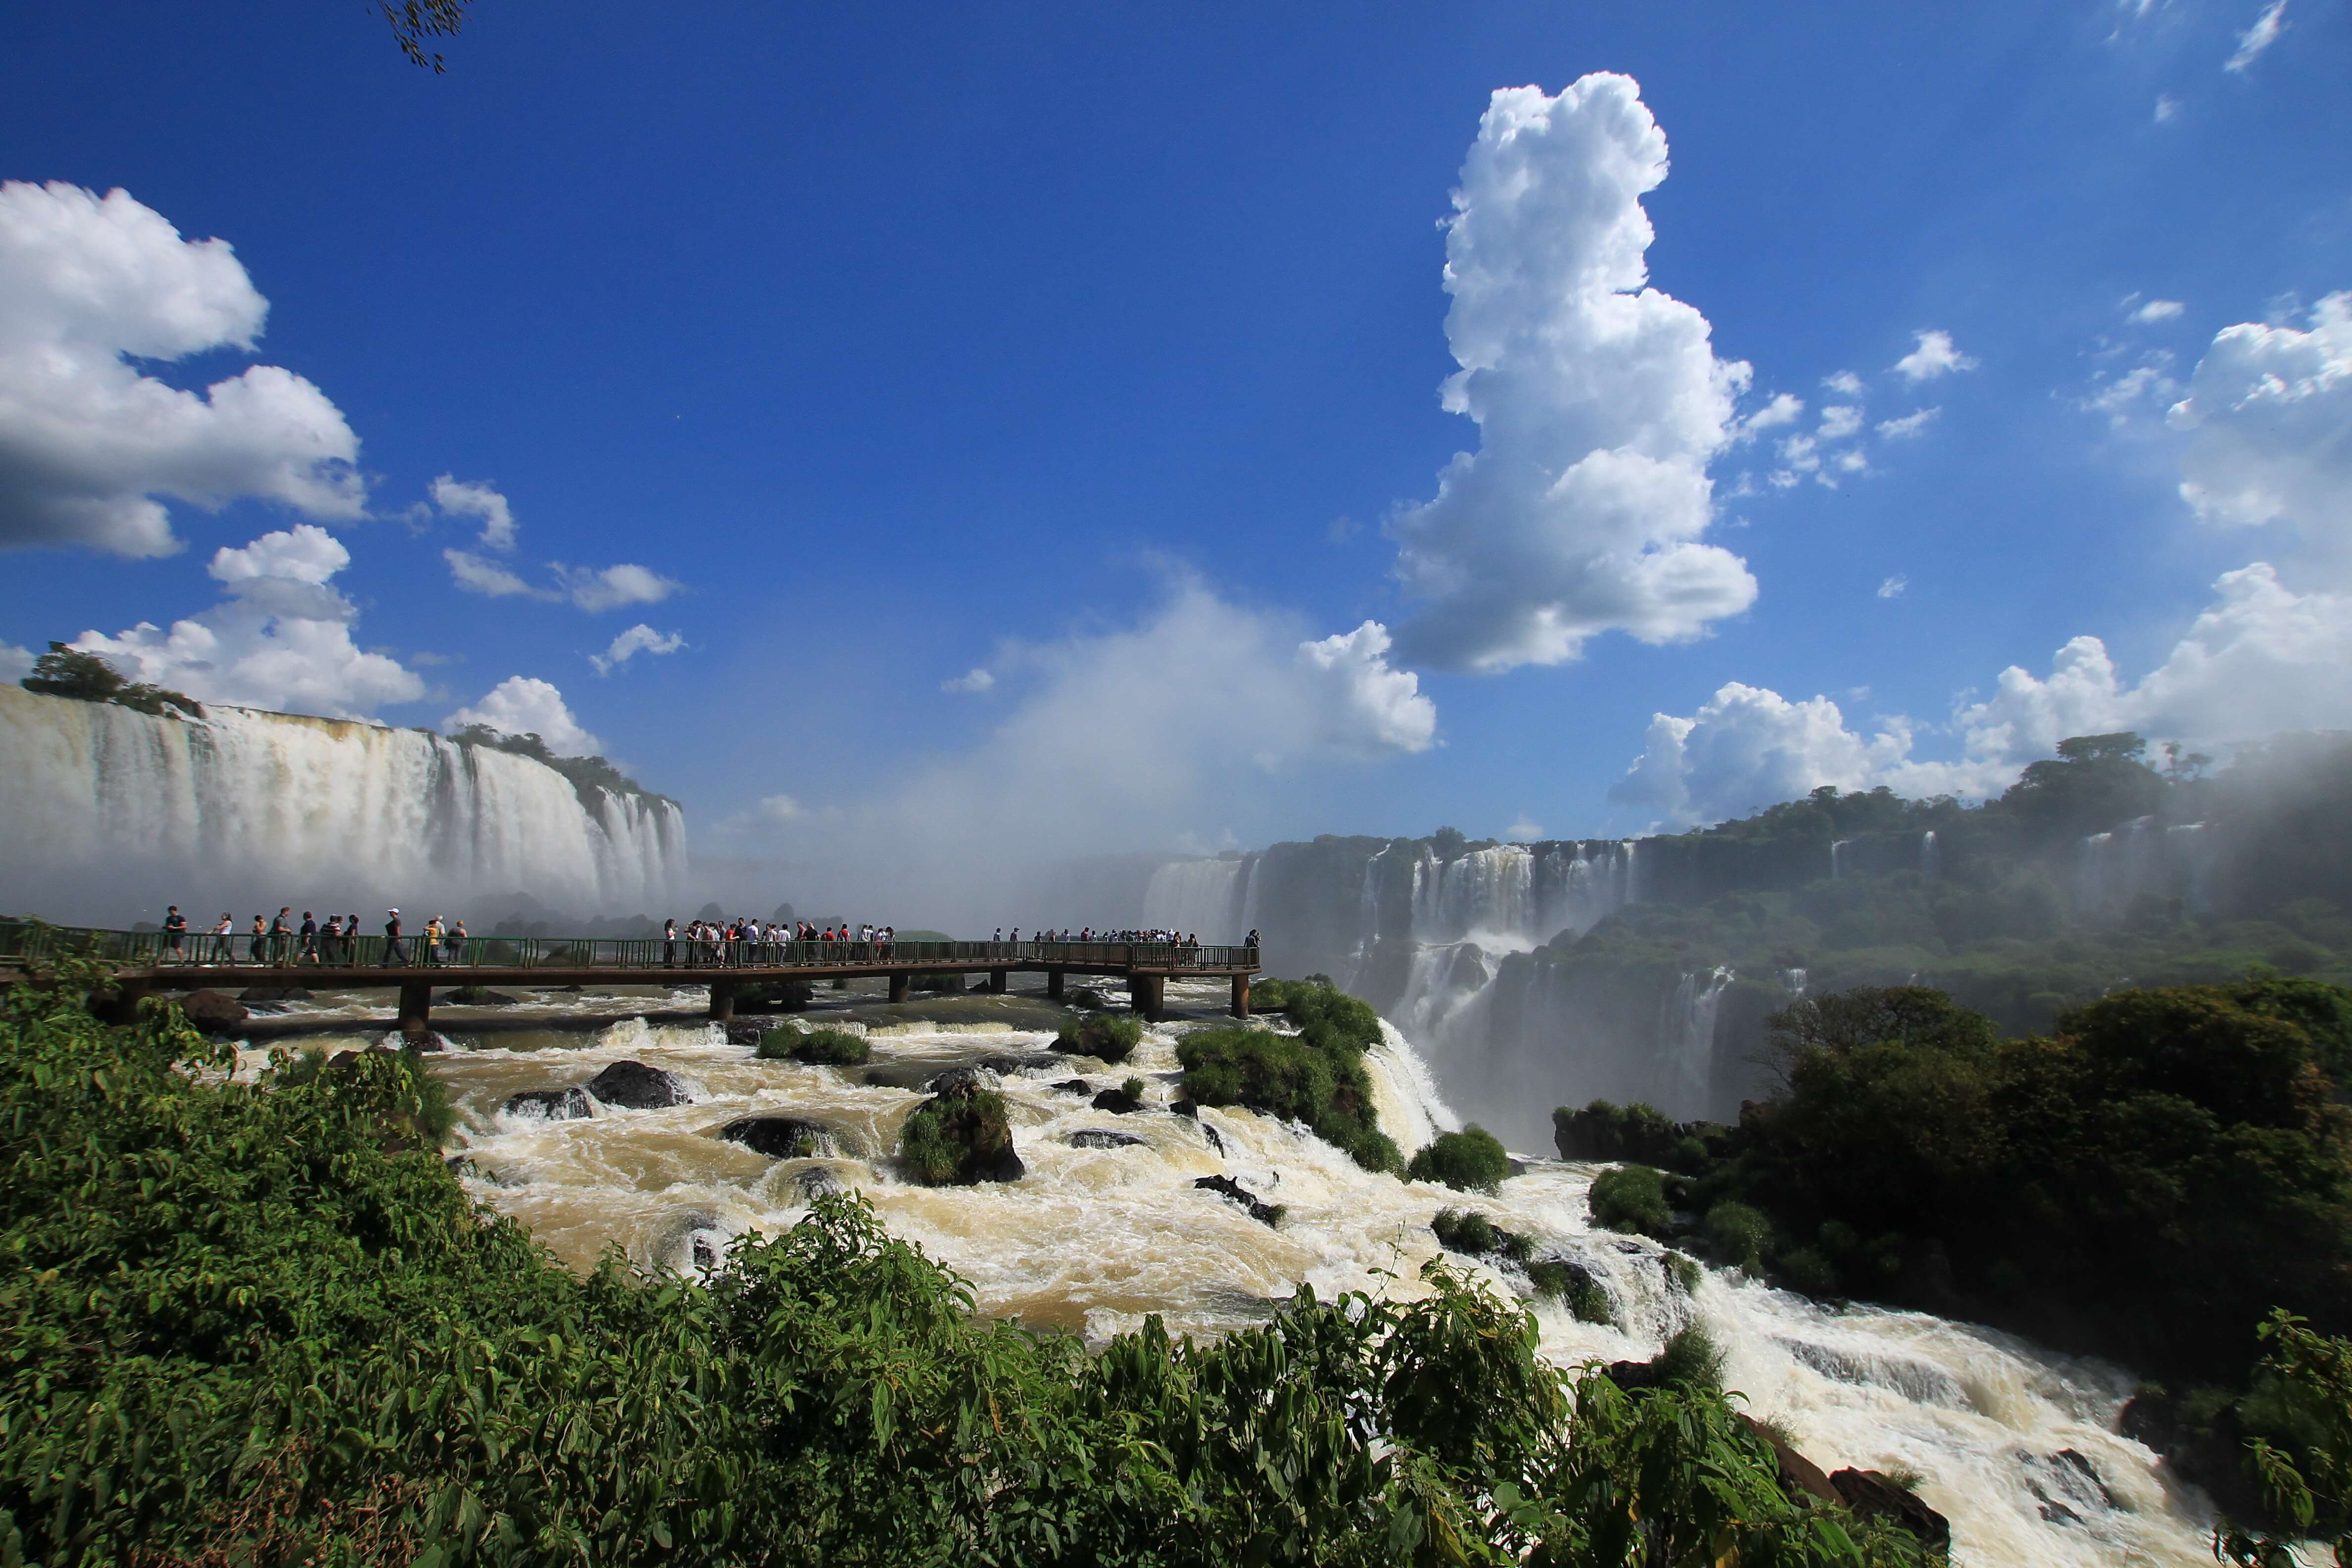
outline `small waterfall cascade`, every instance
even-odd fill
[[[1661,1048],[1671,1063],[1676,1088],[1696,1103],[1706,1102],[1713,1077],[1714,1037],[1722,996],[1736,976],[1731,969],[1718,965],[1704,976],[1695,972],[1683,973],[1672,996],[1659,1031]]]
[[[2087,912],[2098,908],[2105,900],[2106,852],[2115,838],[2112,831],[2084,836],[2080,844],[2076,879],[2076,905],[2078,912]]]
[[[1352,991],[1358,988],[1370,963],[1372,954],[1380,940],[1379,878],[1381,863],[1391,847],[1385,846],[1366,861],[1359,898],[1356,941],[1349,958],[1347,988]]]
[[[2075,894],[2077,914],[2089,915],[2126,905],[2143,892],[2182,897],[2190,909],[2210,908],[2209,880],[2215,844],[2203,822],[2160,827],[2152,815],[2120,823],[2115,829],[2084,837],[2078,851]]]
[[[1784,988],[1794,997],[1801,998],[1805,994],[1808,983],[1808,970],[1803,967],[1789,967],[1780,971],[1780,978]]]
[[[342,911],[436,904],[488,921],[481,900],[522,892],[551,908],[579,913],[660,913],[678,895],[688,859],[683,814],[674,801],[604,790],[577,791],[565,776],[532,760],[487,747],[460,746],[435,732],[212,705],[199,720],[44,696],[0,687],[0,799],[8,802],[0,871],[18,907],[66,920],[120,917],[123,909],[178,903],[196,921],[225,907],[245,915],[289,902]]]
[[[1159,866],[1148,884],[1144,900],[1143,924],[1148,928],[1197,934],[1204,944],[1238,943],[1250,927],[1244,923],[1254,858],[1178,860]]]
[[[1580,935],[1627,902],[1633,857],[1631,845],[1614,842],[1598,847],[1579,842],[1548,847],[1536,860],[1534,935],[1544,940],[1565,929]]]
[[[1919,869],[1923,879],[1933,881],[1941,877],[1941,863],[1940,847],[1937,832],[1928,829],[1922,835],[1919,852]]]
[[[2181,867],[2184,904],[2189,913],[2206,913],[2213,908],[2210,884],[2212,863],[2218,842],[2204,821],[2172,826],[2166,830],[2166,851],[2168,861]]]
[[[1842,879],[1843,853],[1848,847],[1850,840],[1833,839],[1830,847],[1830,878],[1832,881]]]

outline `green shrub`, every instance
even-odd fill
[[[1092,1056],[1112,1066],[1124,1061],[1140,1043],[1143,1031],[1142,1021],[1131,1016],[1097,1014],[1083,1019],[1065,1021],[1057,1032],[1055,1049],[1071,1054]]]
[[[1670,1232],[1674,1215],[1665,1197],[1662,1173],[1651,1167],[1627,1164],[1603,1173],[1594,1180],[1589,1193],[1589,1205],[1595,1222],[1610,1229],[1661,1237]]]
[[[1684,1132],[1650,1104],[1636,1102],[1622,1107],[1598,1099],[1578,1111],[1561,1106],[1553,1111],[1556,1149],[1564,1161],[1668,1163]]]
[[[1694,1322],[1669,1339],[1654,1363],[1664,1383],[1720,1393],[1726,1354],[1706,1326]]]
[[[1668,1283],[1685,1296],[1695,1295],[1703,1278],[1703,1269],[1696,1260],[1680,1251],[1667,1250],[1664,1258]]]
[[[1502,1233],[1485,1214],[1475,1211],[1465,1212],[1443,1208],[1433,1216],[1431,1226],[1442,1247],[1449,1250],[1474,1256],[1496,1250],[1501,1246]]]
[[[1375,1171],[1396,1171],[1404,1163],[1394,1143],[1378,1128],[1370,1083],[1358,1050],[1341,1043],[1336,1028],[1325,1027],[1319,1046],[1312,1030],[1290,1037],[1262,1028],[1230,1026],[1193,1031],[1181,1038],[1177,1048],[1185,1095],[1202,1105],[1247,1107],[1304,1123],[1327,1141],[1349,1152],[1360,1166]]]
[[[1711,1206],[1703,1224],[1706,1234],[1727,1259],[1753,1272],[1759,1270],[1771,1237],[1771,1222],[1759,1210],[1735,1200],[1725,1200]]]
[[[1454,1189],[1498,1193],[1501,1183],[1511,1174],[1511,1161],[1500,1142],[1475,1123],[1462,1131],[1444,1133],[1415,1154],[1406,1173],[1409,1180],[1441,1182]]]
[[[1131,1102],[1141,1103],[1149,1087],[1146,1080],[1139,1077],[1129,1077],[1122,1081],[1119,1092]]]
[[[250,1085],[226,1079],[233,1057],[152,1003],[131,1027],[102,1026],[79,1000],[100,977],[63,965],[68,984],[0,997],[0,1245],[9,1265],[0,1386],[0,1532],[11,1559],[40,1563],[448,1563],[524,1568],[581,1563],[730,1568],[754,1562],[1086,1563],[1212,1568],[1257,1542],[1269,1561],[1398,1562],[1446,1541],[1468,1562],[1591,1562],[1636,1518],[1656,1562],[1715,1561],[1722,1540],[1785,1568],[1892,1568],[1894,1554],[1843,1545],[1849,1517],[1793,1503],[1779,1488],[1772,1457],[1716,1394],[1677,1388],[1631,1397],[1596,1373],[1576,1381],[1543,1361],[1525,1314],[1434,1269],[1417,1301],[1298,1292],[1271,1321],[1210,1343],[1172,1342],[1155,1321],[1100,1349],[978,1314],[970,1287],[884,1229],[862,1202],[826,1194],[782,1235],[744,1237],[700,1283],[633,1273],[616,1253],[583,1277],[563,1268],[513,1220],[474,1206],[436,1152],[383,1134],[418,1109],[413,1065],[388,1052]]]
[[[1782,1256],[1779,1261],[1779,1271],[1784,1282],[1794,1289],[1814,1297],[1832,1297],[1840,1294],[1841,1278],[1837,1267],[1822,1253],[1813,1247],[1801,1247]]]

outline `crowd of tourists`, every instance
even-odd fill
[[[362,922],[359,914],[330,914],[322,923],[308,910],[296,921],[290,906],[282,907],[274,918],[254,914],[249,926],[241,930],[232,913],[224,910],[211,925],[193,929],[177,905],[171,905],[162,923],[162,944],[165,960],[207,965],[253,965],[269,967],[357,965]],[[404,934],[400,910],[391,908],[382,927],[385,942],[378,961],[384,965],[457,963],[464,958],[468,936],[463,919],[449,921],[436,913],[413,938]]]
[[[669,967],[738,967],[778,964],[788,961],[887,961],[898,953],[895,926],[866,924],[766,921],[746,917],[730,921],[667,920],[662,935],[663,963]],[[209,965],[351,967],[360,963],[361,916],[331,913],[322,923],[308,910],[296,921],[289,905],[271,919],[257,913],[246,930],[226,910],[208,927],[193,929],[177,905],[171,905],[161,926],[165,961]],[[386,966],[462,963],[469,939],[463,920],[446,921],[436,913],[411,938],[397,908],[387,910],[377,963]],[[1160,929],[1034,929],[1025,942],[1019,927],[994,929],[993,943],[1016,949],[1049,944],[1160,944],[1195,952],[1202,945],[1197,934]],[[1260,946],[1260,933],[1253,928],[1245,941],[1251,950]],[[816,952],[789,950],[811,946]]]

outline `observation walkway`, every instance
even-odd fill
[[[742,991],[782,983],[887,976],[890,1002],[905,1002],[920,974],[980,973],[987,993],[1003,994],[1012,973],[1044,973],[1048,998],[1062,999],[1068,974],[1125,980],[1136,1013],[1155,1023],[1163,1016],[1166,981],[1188,978],[1227,978],[1234,1016],[1249,1016],[1250,981],[1261,965],[1258,948],[1160,943],[1027,942],[762,942],[712,943],[650,939],[470,937],[430,953],[422,936],[403,936],[398,954],[382,935],[320,941],[320,963],[298,952],[298,939],[105,930],[0,919],[0,967],[27,973],[72,955],[107,964],[130,1002],[152,992],[257,985],[332,989],[399,988],[399,1028],[413,1037],[426,1034],[436,988],[505,984],[541,989],[587,984],[709,986],[710,1018],[729,1022]]]

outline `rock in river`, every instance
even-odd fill
[[[835,1135],[833,1128],[808,1118],[781,1115],[739,1118],[719,1128],[717,1136],[776,1160],[812,1157],[834,1152]]]
[[[634,1060],[623,1060],[611,1064],[586,1085],[587,1091],[605,1105],[629,1109],[657,1109],[689,1103],[691,1097],[675,1075]]]
[[[593,1110],[587,1094],[580,1087],[525,1092],[511,1096],[501,1109],[509,1116],[553,1121],[586,1119],[592,1116]]]

